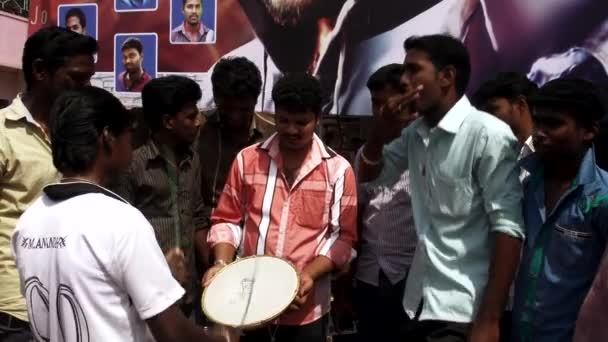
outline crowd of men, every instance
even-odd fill
[[[231,341],[327,341],[332,301],[332,281],[343,279],[348,288],[334,287],[335,307],[344,307],[345,293],[351,293],[360,341],[490,342],[507,341],[602,341],[607,339],[608,258],[602,262],[608,235],[608,174],[598,166],[594,147],[606,109],[605,98],[595,84],[578,79],[557,79],[539,87],[522,75],[504,72],[483,84],[469,102],[466,93],[471,73],[470,55],[460,40],[444,35],[412,37],[404,41],[405,63],[383,66],[366,83],[372,99],[373,117],[367,139],[352,164],[327,146],[316,133],[324,100],[319,81],[307,73],[287,73],[275,82],[272,92],[276,133],[264,135],[255,128],[254,111],[262,86],[260,70],[245,57],[225,58],[215,65],[211,79],[215,109],[203,122],[197,105],[202,96],[198,83],[179,75],[151,79],[142,89],[143,124],[147,138],[133,150],[135,117],[109,92],[89,85],[98,43],[92,38],[52,26],[34,33],[25,44],[22,63],[27,89],[0,113],[0,341]],[[288,259],[299,272],[300,288],[291,306],[271,324],[243,332],[227,328],[212,328],[200,308],[200,294],[218,272],[239,257],[266,254]]]

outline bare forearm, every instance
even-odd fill
[[[224,341],[224,339],[218,336],[211,336],[209,332],[189,321],[175,305],[173,305],[165,311],[154,317],[147,320],[148,325],[156,341],[161,342],[186,341],[217,342]]]
[[[333,271],[334,265],[332,261],[328,258],[324,256],[318,256],[312,261],[305,267],[304,266],[303,272],[305,272],[315,281],[324,275]]]
[[[494,251],[491,262],[488,282],[480,309],[478,315],[478,319],[499,319],[503,312],[507,301],[510,288],[520,260],[521,246],[521,240],[501,233],[496,233],[495,240]]]
[[[213,249],[213,253],[215,260],[221,260],[227,263],[228,263],[234,260],[236,252],[236,249],[231,244],[227,243],[218,243]]]

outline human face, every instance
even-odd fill
[[[140,54],[136,49],[132,48],[127,48],[122,51],[123,63],[127,73],[133,74],[137,73],[141,70],[143,61],[143,54]]]
[[[245,130],[250,128],[255,109],[256,99],[216,99],[216,106],[221,119],[222,125],[228,128],[236,130]]]
[[[174,117],[167,115],[165,117],[165,128],[171,132],[176,141],[180,145],[189,145],[193,143],[197,136],[201,123],[201,116],[199,111],[195,102],[186,104]]]
[[[345,1],[343,0],[263,0],[265,7],[275,22],[278,24],[286,26],[297,26],[305,21],[309,21],[318,19],[324,15],[330,9],[338,7]]]
[[[66,64],[59,68],[47,78],[48,84],[48,95],[54,98],[66,90],[72,90],[81,88],[90,84],[90,80],[95,71],[93,55],[78,55],[76,56],[67,58]]]
[[[127,170],[130,165],[132,157],[132,134],[134,130],[134,127],[130,127],[117,135],[110,133],[106,127],[102,139],[106,139],[104,145],[109,147],[109,153],[107,157],[107,173],[111,176],[119,175],[127,171]],[[111,136],[111,140],[107,138]]]
[[[446,89],[450,85],[444,71],[437,70],[426,52],[420,51],[415,49],[407,50],[407,54],[404,62],[405,72],[404,76],[409,84],[410,89],[416,88],[422,84],[423,87],[414,103],[415,110],[423,116],[435,110],[440,104],[441,100],[445,93]]]
[[[311,111],[292,113],[280,108],[276,108],[275,121],[276,119],[276,127],[278,134],[280,145],[284,150],[300,150],[309,148],[311,146],[317,122],[318,122],[318,115]]]
[[[183,8],[183,15],[186,22],[190,25],[195,26],[199,24],[201,19],[203,9],[202,8],[201,0],[187,0]]]
[[[378,117],[382,114],[380,112],[382,107],[387,104],[389,98],[400,95],[402,92],[398,90],[391,86],[387,85],[383,89],[375,91],[371,91],[372,111],[374,116]],[[394,124],[390,127],[389,138],[393,139],[399,136],[402,130],[407,123],[403,123],[403,125]]]
[[[72,31],[80,34],[84,34],[86,33],[84,28],[81,24],[79,19],[77,16],[73,16],[66,19],[66,28]]]
[[[488,100],[483,109],[489,113],[495,116],[506,123],[513,128],[517,120],[516,106],[510,101],[507,98],[498,97]]]
[[[536,151],[543,161],[553,164],[581,156],[592,142],[599,130],[599,125],[595,124],[590,127],[585,127],[577,122],[572,114],[563,109],[549,108],[541,108],[534,111],[533,116],[534,127],[533,136],[533,143]]]

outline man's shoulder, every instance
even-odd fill
[[[182,30],[183,32],[183,23],[179,25],[172,29],[171,33],[173,34],[180,33]]]
[[[517,140],[509,126],[503,121],[488,113],[472,108],[471,111],[465,120],[466,128],[463,133],[475,139],[480,139],[500,145],[512,145],[513,150],[517,152]]]
[[[260,147],[264,143],[263,142],[258,142],[244,148],[240,150],[236,157],[240,157],[245,161],[253,161],[258,160],[263,157],[268,156],[268,151]]]
[[[486,112],[477,109],[471,106],[471,111],[465,120],[470,127],[491,134],[500,134],[513,135],[512,131],[508,125],[503,121],[492,115]]]

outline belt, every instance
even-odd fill
[[[29,322],[24,321],[8,314],[1,312],[0,313],[0,327],[2,327],[8,329],[13,329],[18,330],[25,329],[29,329]]]

